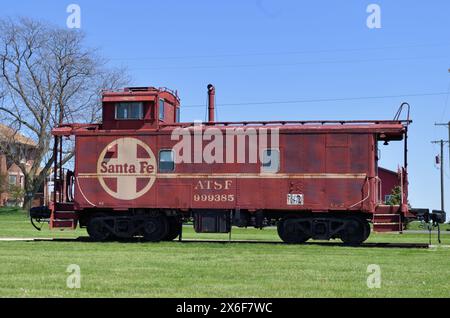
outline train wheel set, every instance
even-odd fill
[[[107,241],[136,238],[149,242],[172,241],[182,234],[183,220],[181,215],[167,215],[161,212],[144,213],[135,215],[131,214],[118,216],[111,213],[98,212],[93,214],[86,220],[80,220],[81,226],[86,228],[90,238],[94,241]],[[369,237],[371,229],[369,222],[364,216],[356,217],[343,217],[324,215],[323,216],[295,217],[287,217],[276,220],[264,220],[265,226],[276,226],[278,235],[283,242],[291,244],[301,244],[311,239],[320,240],[341,239],[345,245],[360,245]],[[224,222],[230,224],[221,234],[231,230],[231,226],[248,225],[258,227],[250,217],[250,223],[236,219],[234,216]],[[201,220],[201,216],[189,219],[194,221],[194,226],[198,232],[209,233],[218,233],[210,228],[205,228],[198,230],[199,226],[195,224],[196,220]],[[221,226],[216,223],[213,227]],[[217,215],[219,221],[221,215]]]
[[[369,236],[371,231],[369,222],[361,217],[341,217],[341,218],[325,216],[321,218],[308,217],[294,218],[289,218],[280,220],[277,225],[278,234],[283,241],[287,243],[304,243],[310,239],[323,240],[327,240],[339,238],[346,244],[351,245],[359,245],[365,241]]]
[[[141,237],[145,241],[151,242],[168,241],[173,240],[181,234],[182,228],[181,219],[175,216],[168,216],[157,213],[145,215],[134,215],[120,216],[108,215],[104,213],[94,213],[85,224],[88,234],[93,241],[104,241],[126,239],[137,237]]]

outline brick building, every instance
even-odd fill
[[[15,164],[7,159],[6,155],[0,151],[0,182],[2,183],[0,186],[0,206],[4,206],[21,205],[22,201],[20,198],[17,203],[12,192],[13,191],[17,192],[24,189],[24,175],[19,167]],[[32,151],[36,144],[35,142],[21,134],[16,132],[7,126],[0,124],[0,142],[9,142],[13,141],[26,149],[24,158],[23,159],[29,168],[33,164]],[[45,186],[43,186],[41,190],[36,194],[33,205],[42,205],[44,202],[44,198]]]

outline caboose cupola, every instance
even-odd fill
[[[179,122],[180,106],[180,101],[176,91],[172,91],[166,88],[144,87],[130,87],[119,91],[104,91],[102,97],[102,129],[108,130],[133,129],[154,129],[158,128],[160,124],[170,124]]]

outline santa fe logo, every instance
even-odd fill
[[[156,177],[156,170],[157,170],[155,157],[150,147],[142,141],[135,138],[120,138],[107,145],[100,155],[97,164],[97,169],[98,179],[101,185],[108,194],[117,199],[126,200],[132,200],[138,198],[146,193],[151,188],[155,181]]]

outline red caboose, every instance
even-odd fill
[[[48,213],[51,228],[65,228],[86,227],[90,236],[96,240],[140,236],[149,241],[172,240],[181,234],[183,221],[193,220],[196,232],[230,232],[232,226],[261,228],[276,225],[282,241],[293,243],[305,242],[309,239],[324,239],[341,238],[345,243],[358,244],[366,240],[371,230],[370,221],[376,231],[401,231],[407,219],[416,217],[431,218],[428,210],[412,210],[408,207],[407,148],[407,131],[410,120],[399,120],[401,110],[393,121],[291,121],[269,122],[214,122],[214,87],[209,84],[209,121],[205,123],[180,123],[180,102],[176,92],[159,88],[130,88],[117,92],[104,92],[103,97],[103,120],[101,124],[67,124],[52,130],[55,137],[55,157],[59,158],[64,137],[75,136],[75,171],[65,171],[56,159],[54,170],[55,188],[53,201],[50,207],[32,210],[32,219],[42,219]],[[384,205],[382,194],[386,194],[378,167],[378,143],[404,140],[405,149],[404,166],[398,173],[398,185],[401,189],[399,205]],[[445,220],[445,213],[440,211],[434,219]]]

